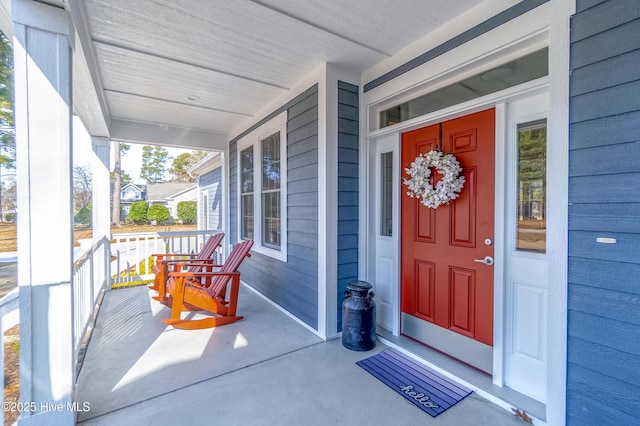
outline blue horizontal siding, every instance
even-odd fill
[[[640,2],[637,0],[620,0],[601,3],[576,15],[573,21],[573,30],[571,33],[571,39],[573,43],[601,33],[607,32],[612,28],[640,18]]]
[[[607,424],[640,424],[637,413],[640,408],[640,374],[637,367],[640,361],[640,288],[637,284],[640,273],[640,171],[640,84],[640,3],[636,0],[577,0],[576,5],[577,14],[572,18],[570,57],[571,61],[570,91],[569,222],[567,388],[567,425],[592,426]],[[599,237],[615,238],[616,244],[597,243]]]
[[[640,20],[636,20],[622,25],[572,44],[570,54],[571,67],[575,69],[610,58],[628,53],[638,49],[636,36],[640,31]],[[572,28],[572,33],[575,28],[575,23]],[[614,44],[611,40],[615,40]]]
[[[339,81],[338,86],[338,163],[337,167],[338,185],[338,217],[337,290],[338,330],[342,330],[342,312],[341,308],[347,283],[358,279],[358,241],[359,223],[358,219],[359,191],[359,90],[358,86]]]
[[[222,199],[223,195],[222,186],[222,168],[219,167],[201,176],[198,180],[198,184],[202,191],[207,194],[208,198],[208,222],[200,225],[207,229],[221,230],[224,228],[222,206]],[[217,183],[220,185],[216,187],[210,186]]]
[[[633,173],[637,171],[640,154],[640,142],[629,142],[631,143],[620,144],[604,147],[596,147],[578,150],[573,150],[570,159],[571,177],[597,175],[611,175],[625,173]]]
[[[584,313],[573,308],[581,308],[575,304],[580,301],[572,301],[569,314],[569,326],[571,330],[570,338],[579,338],[585,341],[625,353],[636,354],[640,353],[640,338],[632,339],[632,337],[638,337],[637,327],[629,323],[616,321],[605,317]],[[578,358],[577,355],[569,354],[569,358]],[[585,352],[584,356],[590,357],[591,354]],[[597,358],[591,357],[593,363]]]
[[[236,239],[238,234],[237,185],[237,141],[262,124],[286,110],[287,115],[287,261],[283,262],[256,252],[241,266],[242,280],[291,313],[314,329],[318,329],[318,212],[317,208],[318,202],[318,102],[317,85],[314,86],[272,113],[232,141],[229,148],[230,178],[230,198],[234,207],[230,211],[232,236]]]
[[[576,11],[579,12],[584,12],[591,8],[603,3],[607,2],[609,0],[576,0]]]
[[[640,370],[637,365],[640,365],[640,354],[617,350],[610,347],[591,342],[575,337],[571,337],[568,341],[569,355],[568,362],[576,365],[580,365],[592,371],[595,371],[613,378],[630,383],[640,383]],[[602,362],[602,360],[607,360],[607,362]]]
[[[639,349],[640,347],[640,315],[636,314],[640,311],[640,295],[636,294],[623,292],[618,289],[612,290],[573,284],[569,291],[569,307],[575,311],[592,315],[619,322],[615,325],[619,328],[627,329],[630,333],[625,341],[629,339],[633,336],[637,336],[636,343]]]
[[[613,86],[632,82],[640,79],[640,67],[635,66],[640,62],[640,49],[625,55],[616,56],[575,70],[573,72],[574,83],[571,87],[571,95],[574,96],[586,93],[601,90]],[[600,76],[606,74],[608,78],[604,80]]]
[[[615,116],[603,117],[587,121],[571,124],[570,150],[593,147],[604,147],[622,143],[640,141],[640,135],[638,131],[640,127],[640,111],[632,111]]]
[[[638,263],[638,252],[640,245],[640,234],[603,232],[578,231],[570,231],[569,237],[570,256],[576,257],[633,263]],[[618,241],[614,244],[599,243],[595,240],[600,237],[613,238]]]
[[[603,203],[618,202],[635,203],[640,202],[640,192],[634,189],[640,187],[640,170],[636,173],[627,173],[611,175],[587,176],[573,177],[569,179],[571,190],[569,196],[569,203]],[[601,161],[607,161],[604,157]]]
[[[210,185],[217,182],[219,183],[221,178],[221,169],[220,167],[202,175],[198,179],[198,185],[201,187]]]
[[[568,374],[574,378],[568,385],[567,391],[569,424],[572,425],[571,418],[579,419],[585,425],[638,425],[638,398],[634,395],[635,385],[610,378],[573,364],[568,364]],[[612,383],[614,391],[610,390]]]
[[[630,203],[619,202],[615,203],[590,203],[574,204],[569,207],[569,231],[586,231],[622,233],[627,232],[635,233],[640,233],[640,204],[636,203]]]
[[[640,110],[640,80],[628,83],[593,92],[571,97],[570,102],[570,122],[573,123],[598,118],[623,114],[627,112]],[[640,31],[640,24],[637,29]]]
[[[575,285],[581,285],[613,291],[617,291],[639,295],[640,293],[640,286],[637,285],[637,280],[629,279],[629,276],[640,276],[640,264],[634,262],[633,264],[607,260],[572,257],[569,260],[568,278],[572,287]],[[574,307],[579,310],[579,305]]]

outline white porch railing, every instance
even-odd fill
[[[183,254],[191,254],[198,253],[203,244],[211,235],[222,232],[222,230],[189,230],[185,231],[177,231],[142,233],[113,234],[113,242],[111,246],[111,253],[115,258],[111,263],[112,277],[111,284],[120,284],[153,278],[152,267],[152,254],[170,253]],[[223,247],[216,252],[216,256],[221,256],[218,260],[226,258],[226,246],[223,242]]]
[[[17,287],[0,299],[0,334],[3,338],[0,347],[0,367],[4,377],[5,366],[4,363],[5,358],[4,349],[4,326],[3,324],[5,316],[19,309],[19,289]],[[0,424],[5,424],[4,414],[5,410],[0,410]],[[4,392],[2,392],[2,397],[1,402],[4,403]]]
[[[111,245],[112,262],[111,266],[112,274],[111,284],[118,284],[148,279],[152,277],[152,270],[151,255],[158,253],[165,253],[165,244],[158,232],[149,232],[147,233],[133,233],[113,234],[111,239],[115,241]]]
[[[197,253],[205,242],[211,235],[222,232],[222,230],[194,230],[190,231],[180,231],[132,234],[113,234],[114,243],[104,237],[78,252],[74,264],[72,282],[72,316],[74,382],[80,371],[82,355],[91,334],[90,330],[94,324],[101,298],[106,290],[115,282],[121,282],[153,276],[150,270],[150,258],[152,254],[169,252],[180,254],[188,254]],[[0,299],[0,331],[3,331],[3,324],[5,317],[19,309],[19,287]],[[229,244],[225,242],[215,253],[216,259],[220,264],[227,257]],[[0,346],[0,371],[4,371],[4,341]],[[120,277],[122,271],[134,271],[133,275]],[[4,424],[4,411],[0,410],[0,424]],[[4,391],[0,401],[4,403]]]
[[[107,237],[103,237],[92,245],[88,250],[75,260],[74,265],[73,284],[72,288],[73,300],[72,306],[73,310],[73,325],[74,365],[78,365],[79,354],[83,347],[83,338],[90,335],[86,330],[93,325],[93,317],[97,314],[96,309],[98,299],[110,283],[110,242]]]

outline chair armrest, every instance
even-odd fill
[[[182,254],[170,253],[166,253],[164,254],[151,254],[151,256],[158,257],[175,257],[190,258],[194,258],[198,256],[198,254]]]
[[[170,260],[162,262],[169,265],[174,264],[179,264],[185,266],[195,266],[218,267],[222,267],[222,265],[216,264],[213,259],[208,259],[194,260],[189,259],[185,260]]]
[[[170,272],[169,277],[179,278],[180,277],[206,277],[223,276],[227,275],[229,276],[240,275],[240,272],[236,271],[226,272],[219,272],[218,271],[214,272]]]

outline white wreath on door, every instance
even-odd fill
[[[422,153],[415,158],[410,167],[404,169],[411,178],[403,178],[403,183],[408,188],[407,195],[411,197],[420,199],[421,203],[426,206],[434,209],[443,204],[447,204],[458,197],[462,189],[465,182],[464,176],[461,176],[462,168],[458,160],[451,154],[446,154],[442,152],[432,150],[426,153]],[[432,171],[433,167],[442,177],[437,183],[434,188],[429,181]]]

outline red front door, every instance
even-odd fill
[[[465,183],[459,197],[448,204],[432,209],[421,204],[417,199],[407,196],[403,186],[401,206],[401,291],[402,333],[486,371],[491,372],[491,349],[493,342],[493,266],[489,265],[493,259],[494,209],[495,111],[493,109],[408,132],[402,135],[402,170],[409,167],[418,154],[437,149],[441,139],[441,151],[455,155],[462,167]],[[487,257],[492,258],[486,263],[477,262]]]

